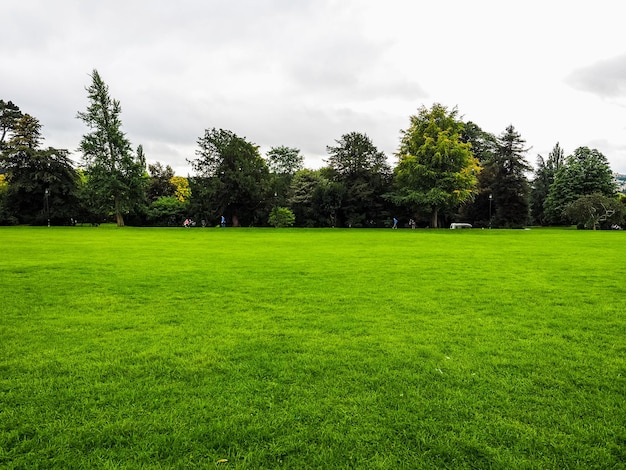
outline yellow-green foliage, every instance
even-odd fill
[[[173,176],[169,181],[176,186],[175,196],[180,202],[184,202],[190,198],[191,194],[191,188],[190,190],[188,179],[184,177],[180,176]]]

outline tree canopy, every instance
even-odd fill
[[[546,216],[551,223],[568,223],[564,213],[567,206],[582,196],[589,195],[596,193],[601,195],[615,197],[616,188],[612,172],[605,156],[597,150],[586,147],[579,147],[569,156],[565,160],[555,172],[554,179],[544,204]]]
[[[462,141],[464,126],[458,117],[458,112],[456,108],[449,110],[441,104],[434,104],[430,110],[422,106],[417,115],[411,116],[409,128],[402,131],[400,146],[397,155],[399,160],[396,170],[396,180],[397,190],[393,197],[396,202],[407,206],[415,212],[423,211],[430,214],[431,226],[438,227],[440,212],[452,212],[463,203],[471,200],[476,192],[479,167],[478,161],[471,151],[471,145]]]
[[[256,145],[228,130],[212,128],[205,130],[205,134],[198,139],[197,158],[189,161],[199,177],[192,179],[192,194],[203,199],[202,205],[195,210],[212,219],[222,215],[230,217],[234,226],[244,223],[250,225],[258,222],[261,216],[258,212],[267,201],[269,182],[269,170]]]

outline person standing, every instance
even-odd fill
[[[392,229],[397,229],[398,219],[394,217],[393,220],[393,224]]]
[[[224,216],[222,214],[221,219],[221,220],[220,224],[223,229],[226,225],[226,220]]]

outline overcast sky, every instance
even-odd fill
[[[614,171],[626,173],[626,35],[621,1],[613,0],[451,0],[445,1],[393,0],[111,0],[96,2],[81,0],[4,0],[0,10],[3,18],[0,30],[0,99],[9,100],[40,120],[46,145],[70,149],[76,162],[82,157],[75,151],[86,128],[75,114],[86,109],[91,70],[98,69],[112,96],[121,102],[123,129],[135,147],[142,143],[149,163],[156,161],[171,165],[182,177],[192,172],[186,160],[195,158],[197,140],[207,128],[225,128],[259,145],[263,156],[270,147],[284,145],[301,149],[307,168],[319,168],[326,157],[326,148],[347,132],[363,132],[394,162],[401,132],[421,105],[429,107],[436,102],[458,108],[460,115],[497,136],[511,123],[531,147],[526,158],[534,165],[538,153],[546,157],[557,141],[568,155],[581,145],[598,149],[608,158]]]

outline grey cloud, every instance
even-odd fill
[[[597,62],[593,64],[576,70],[569,75],[566,80],[568,84],[577,89],[584,91],[590,92],[605,98],[617,98],[626,96],[626,54],[624,54],[613,58]]]

